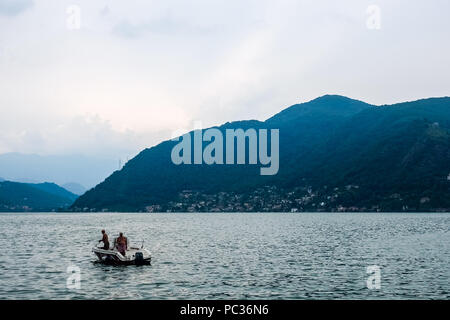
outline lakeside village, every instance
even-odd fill
[[[145,212],[369,212],[392,211],[448,211],[448,208],[437,209],[429,207],[431,199],[427,197],[418,197],[413,202],[418,204],[413,207],[407,205],[411,202],[406,200],[398,193],[389,194],[381,198],[364,201],[367,205],[361,204],[361,188],[357,185],[348,185],[341,188],[330,188],[324,187],[319,190],[315,190],[310,186],[298,187],[288,191],[272,186],[265,186],[246,194],[239,194],[232,192],[221,192],[214,194],[207,194],[191,190],[185,190],[178,194],[178,199],[163,205],[150,205],[145,208]],[[370,203],[377,203],[371,206]]]
[[[386,193],[377,196],[375,191],[366,190],[358,185],[351,184],[343,187],[330,187],[324,186],[316,190],[311,186],[297,187],[288,190],[273,186],[264,186],[248,193],[220,192],[213,194],[207,194],[201,191],[185,190],[179,193],[176,199],[165,204],[149,205],[137,212],[158,212],[278,212],[401,212],[449,212],[450,208],[437,208],[431,195],[426,196],[418,194],[402,195],[398,193]],[[0,212],[7,211],[27,212],[34,211],[31,207],[18,205],[20,206],[0,207]],[[105,208],[101,209],[93,208],[82,208],[80,212],[110,212]],[[66,209],[54,209],[50,211],[66,211]],[[450,182],[450,173],[446,180]]]
[[[189,190],[185,190],[179,193],[177,201],[172,201],[164,205],[153,205],[145,207],[147,212],[284,212],[315,211],[327,211],[328,206],[321,199],[317,191],[313,191],[312,187],[296,188],[293,191],[287,192],[275,186],[266,186],[257,189],[250,193],[246,194],[240,194],[233,192],[220,192],[216,194],[206,194],[201,192]],[[340,207],[338,211],[355,210],[359,210],[355,207],[351,208]],[[348,190],[355,188],[360,188],[357,186],[348,186]],[[328,200],[332,201],[331,196]]]

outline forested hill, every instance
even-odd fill
[[[271,176],[260,176],[260,165],[174,165],[171,160],[171,150],[177,142],[166,141],[152,148],[146,149],[126,164],[122,170],[115,172],[103,182],[76,200],[71,209],[76,210],[137,211],[345,211],[437,211],[450,210],[450,97],[433,98],[391,105],[377,106],[340,96],[327,95],[305,103],[291,106],[263,122],[253,120],[227,123],[217,128],[223,131],[227,128],[277,128],[280,133],[280,163],[278,174]]]
[[[21,183],[9,181],[0,181],[0,212],[7,212],[38,211],[44,212],[49,211],[53,211],[66,208],[72,204],[78,196],[53,183],[39,183],[35,184],[29,183]]]

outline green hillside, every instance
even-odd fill
[[[264,122],[256,121],[244,121],[229,123],[217,128],[223,131],[227,128],[276,128],[280,130],[280,168],[278,174],[273,176],[260,176],[258,165],[173,165],[170,156],[175,141],[166,141],[150,149],[146,149],[128,163],[122,170],[114,172],[110,177],[75,201],[71,210],[94,210],[143,211],[150,207],[173,211],[176,203],[180,211],[190,208],[209,211],[288,211],[293,209],[305,211],[326,210],[397,211],[450,210],[450,182],[447,177],[450,173],[450,98],[433,98],[385,106],[375,106],[344,97],[327,95],[308,102],[290,107]]]
[[[4,181],[0,183],[0,211],[6,212],[13,211],[21,212],[22,211],[50,211],[68,207],[74,202],[77,196],[58,186],[52,183],[33,184]]]

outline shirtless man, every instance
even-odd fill
[[[124,257],[126,252],[128,243],[126,237],[124,237],[122,232],[120,232],[119,236],[116,240],[117,248],[120,253],[121,253]]]
[[[101,240],[99,240],[99,243],[102,242],[104,243],[103,249],[108,250],[109,248],[109,243],[108,236],[105,231],[106,230],[102,230],[101,232],[103,235]]]

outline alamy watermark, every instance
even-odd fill
[[[366,281],[367,288],[370,290],[378,289],[377,290],[381,289],[381,269],[379,266],[375,265],[371,265],[366,268],[366,273],[370,275],[369,276]]]
[[[66,285],[67,289],[72,290],[77,290],[81,289],[81,269],[77,266],[73,265],[69,265],[66,271],[69,275],[66,280]]]
[[[371,30],[377,30],[381,29],[381,8],[377,5],[371,5],[367,7],[366,12],[368,15],[366,22],[366,27]]]
[[[173,147],[171,154],[172,162],[177,165],[184,164],[206,164],[210,165],[215,164],[221,165],[225,164],[229,165],[234,164],[248,164],[255,165],[259,163],[262,167],[260,169],[260,175],[274,175],[278,173],[279,167],[279,129],[257,129],[252,128],[246,129],[230,129],[220,130],[217,128],[211,128],[203,130],[201,128],[193,131],[193,134],[187,133],[179,137],[173,138],[172,141],[181,141]],[[270,156],[268,147],[269,139],[270,141]],[[202,142],[209,143],[204,147]],[[248,163],[245,161],[248,157]]]
[[[66,25],[67,29],[72,30],[79,30],[81,27],[81,8],[77,5],[71,5],[66,8],[67,19],[66,20]]]

